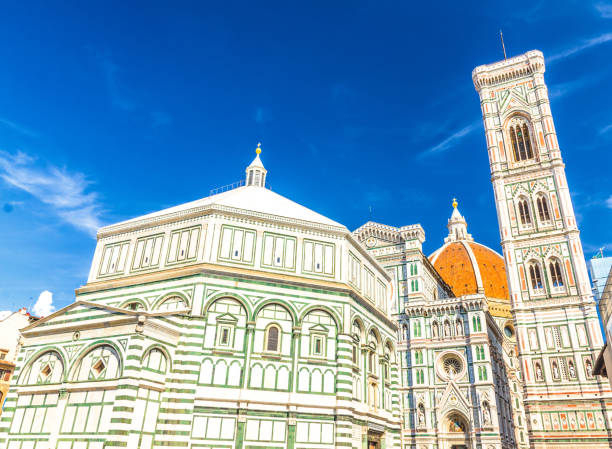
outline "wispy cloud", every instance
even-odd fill
[[[426,150],[420,153],[420,157],[430,156],[434,154],[443,152],[449,149],[456,144],[476,130],[481,122],[482,121],[478,120],[454,132],[449,136],[440,142]]]
[[[37,133],[25,127],[14,122],[4,118],[0,118],[0,124],[7,128],[11,129],[19,133],[28,137],[38,137]]]
[[[119,67],[110,57],[97,54],[97,59],[103,72],[108,92],[112,102],[115,106],[126,111],[133,111],[136,107],[134,101],[130,99],[123,86],[119,83],[118,79]]]
[[[602,2],[600,2],[595,5],[595,9],[598,11],[599,15],[603,18],[612,18],[612,3]]]
[[[607,75],[607,71],[606,73],[601,73],[595,76],[591,75],[584,76],[580,78],[570,81],[549,86],[549,98],[553,99],[557,99],[589,86],[599,81]]]
[[[121,80],[122,67],[106,52],[102,52],[93,48],[89,49],[102,73],[107,91],[112,105],[121,110],[141,115],[148,119],[154,127],[166,125],[172,123],[172,117],[168,114],[153,107],[149,108],[135,100],[135,94],[133,90]]]
[[[46,290],[41,292],[38,299],[32,308],[32,311],[35,316],[44,317],[52,314],[55,310],[53,303],[53,296],[52,292]]]
[[[62,220],[79,229],[94,235],[101,224],[101,207],[96,192],[87,192],[90,183],[82,173],[68,171],[64,168],[59,168],[51,165],[45,168],[37,166],[35,159],[24,153],[20,152],[14,155],[0,151],[0,178],[13,187],[23,190],[49,206]]]
[[[608,124],[610,125],[605,126],[599,130],[599,134],[605,134],[611,130],[612,130],[612,123]]]
[[[608,32],[600,35],[591,39],[583,40],[579,43],[575,45],[555,53],[546,58],[548,64],[567,58],[583,51],[602,44],[612,41],[612,32]]]
[[[612,194],[606,201],[606,203],[605,201],[607,207],[611,209],[612,209]]]
[[[253,120],[258,124],[263,124],[272,120],[272,117],[269,112],[262,107],[256,107],[256,108],[253,115]]]

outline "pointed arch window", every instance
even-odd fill
[[[527,227],[531,226],[532,222],[530,214],[529,206],[527,200],[528,199],[523,198],[519,200],[518,204],[519,214],[520,220],[522,225]]]
[[[414,337],[421,337],[421,324],[419,321],[415,321],[414,324]]]
[[[423,362],[423,356],[421,351],[419,350],[417,351],[415,351],[415,364],[422,364]]]
[[[549,263],[549,269],[551,277],[551,281],[554,288],[560,288],[564,286],[563,278],[561,270],[561,265],[558,259],[552,259]]]
[[[542,276],[539,264],[533,262],[529,264],[529,274],[531,286],[535,293],[540,293],[543,291],[543,287]]]
[[[537,205],[538,213],[539,218],[542,223],[547,223],[551,221],[551,218],[548,205],[548,202],[545,196],[543,195],[539,195],[536,201]]]
[[[511,123],[509,130],[510,138],[514,159],[517,162],[533,159],[534,155],[532,147],[529,128],[524,120],[518,119],[514,119]]]

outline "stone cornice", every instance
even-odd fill
[[[90,283],[74,291],[77,296],[152,283],[209,274],[224,277],[238,277],[260,281],[271,282],[314,289],[328,290],[345,293],[354,299],[362,306],[366,308],[392,330],[397,330],[397,324],[357,291],[349,285],[341,282],[318,279],[313,279],[279,273],[270,273],[248,268],[229,267],[203,263],[195,265],[167,270],[160,272],[141,274],[129,277]],[[97,306],[101,305],[97,303],[89,303]],[[132,312],[137,315],[142,313]]]
[[[486,298],[482,295],[476,294],[444,299],[439,299],[431,301],[421,301],[417,303],[405,305],[405,313],[409,316],[427,316],[432,314],[432,312],[445,313],[449,311],[488,310]]]
[[[292,218],[285,217],[253,211],[214,204],[210,204],[202,206],[196,207],[174,212],[159,216],[137,219],[130,221],[107,226],[100,229],[97,234],[98,239],[166,224],[189,219],[207,216],[216,212],[225,215],[245,217],[267,222],[273,222],[302,228],[311,229],[342,235],[349,233],[348,229],[343,226],[335,226]]]
[[[544,73],[545,69],[544,57],[541,51],[537,50],[533,50],[521,55],[490,64],[478,66],[472,71],[472,77],[475,87],[478,91],[484,87],[493,86],[538,73]]]

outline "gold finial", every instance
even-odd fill
[[[262,151],[260,147],[261,147],[261,143],[259,143],[258,142],[257,147],[255,151],[258,156],[261,152]]]
[[[455,199],[457,198],[453,198],[453,202],[452,204],[453,208],[457,208],[458,204],[457,200]]]

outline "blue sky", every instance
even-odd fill
[[[273,2],[15,2],[4,4],[0,22],[0,265],[0,310],[32,307],[42,292],[47,308],[65,306],[74,300],[74,289],[86,282],[97,227],[209,195],[209,189],[240,180],[260,140],[271,186],[276,191],[354,229],[370,218],[393,226],[421,223],[427,233],[426,254],[441,246],[454,195],[476,240],[499,250],[499,238],[478,99],[470,78],[473,67],[502,59],[498,30],[502,27],[509,57],[535,48],[545,52],[552,110],[587,254],[606,244],[612,255],[612,101],[612,1],[402,2],[397,1]]]

